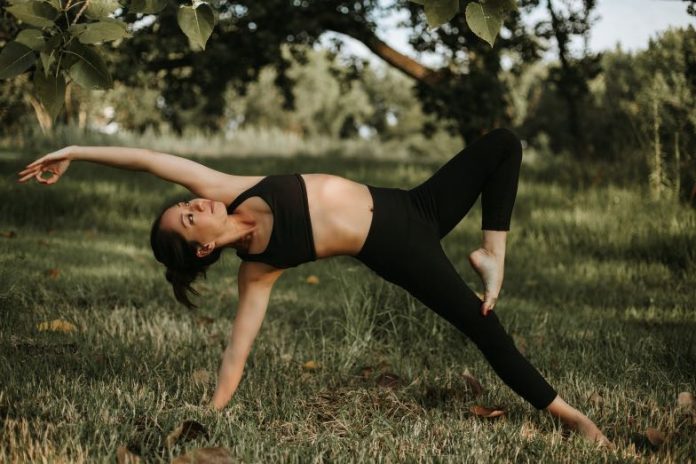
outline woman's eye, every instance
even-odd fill
[[[188,214],[188,219],[190,224],[193,225],[193,214]]]

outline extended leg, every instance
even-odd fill
[[[395,281],[423,303],[468,336],[476,345],[501,379],[517,393],[537,408],[542,409],[548,406],[556,396],[556,392],[520,352],[502,326],[494,312],[485,317],[480,314],[481,301],[461,278],[443,251],[436,237],[429,237],[416,231],[408,253],[408,260],[404,260],[400,272]]]

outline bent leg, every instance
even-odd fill
[[[440,238],[444,237],[467,213],[480,195],[482,204],[482,230],[508,230],[516,196],[522,153],[521,143],[514,133],[506,129],[497,129],[488,133],[458,153],[423,183],[409,191],[417,208],[424,219],[437,224]]]

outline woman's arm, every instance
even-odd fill
[[[284,270],[257,263],[243,262],[240,266],[238,276],[239,298],[239,305],[228,345],[224,351],[218,377],[218,383],[212,399],[212,407],[219,410],[225,407],[230,400],[237,388],[241,379],[245,363],[265,315],[272,287],[274,283]]]
[[[33,177],[43,184],[54,184],[66,170],[72,160],[87,161],[123,169],[148,172],[162,179],[182,185],[197,196],[222,201],[231,201],[234,197],[234,176],[220,172],[188,159],[173,155],[140,148],[69,146],[38,159],[29,165],[20,174],[19,182],[25,182]],[[41,176],[45,173],[51,173],[50,179]]]

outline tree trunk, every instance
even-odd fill
[[[567,106],[568,124],[569,131],[576,145],[574,151],[578,157],[584,157],[586,153],[584,139],[580,126],[580,119],[577,98],[573,93],[571,88],[572,84],[570,77],[572,73],[571,65],[568,58],[568,46],[569,38],[566,32],[561,28],[563,27],[552,5],[551,0],[547,0],[547,8],[551,17],[551,23],[553,32],[559,48],[559,58],[561,65],[561,75],[559,85],[559,91]]]
[[[680,160],[679,139],[679,132],[677,131],[674,135],[674,180],[673,189],[674,195],[677,201],[679,201],[680,190],[681,186]]]
[[[659,132],[661,120],[660,122],[658,95],[654,95],[652,104],[653,118],[653,141],[654,149],[652,167],[650,175],[650,184],[652,193],[655,198],[661,197],[663,172],[662,171],[661,144]]]

